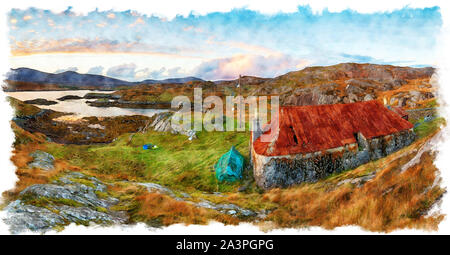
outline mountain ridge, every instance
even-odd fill
[[[59,73],[49,73],[30,68],[20,67],[21,68],[12,69],[7,74],[5,81],[8,85],[4,90],[11,91],[34,90],[45,90],[45,86],[52,89],[62,89],[66,88],[81,89],[92,89],[109,90],[124,86],[126,87],[144,84],[152,84],[183,83],[191,81],[203,81],[202,79],[190,76],[179,78],[170,78],[161,80],[149,79],[133,82],[123,80],[96,74],[83,74],[73,71],[67,71]],[[32,89],[35,84],[36,89]]]

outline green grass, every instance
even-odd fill
[[[40,112],[40,110],[39,108],[35,106],[30,104],[26,104],[21,101],[14,98],[8,96],[7,99],[13,108],[15,112],[14,114],[18,117],[22,117],[27,116],[34,115]]]
[[[249,132],[201,132],[197,134],[198,139],[190,141],[183,135],[164,134],[159,132],[150,131],[144,134],[138,133],[134,135],[131,143],[127,145],[130,134],[125,134],[119,137],[114,143],[98,145],[59,145],[51,143],[47,144],[48,152],[58,158],[66,159],[72,164],[87,170],[103,174],[124,174],[134,177],[142,181],[152,181],[173,188],[190,192],[197,190],[212,192],[216,191],[223,192],[236,190],[241,185],[242,181],[234,183],[218,183],[215,177],[214,166],[222,154],[228,151],[233,144],[242,155],[248,164]],[[155,150],[143,150],[142,145],[147,143],[157,144],[159,148]]]
[[[73,178],[69,178],[70,180],[71,181],[79,183],[95,189],[97,187],[91,182],[93,181],[85,180],[87,179]]]
[[[424,122],[420,125],[418,127],[414,128],[414,131],[418,136],[420,138],[424,137],[434,132],[440,128],[440,127],[446,123],[444,118],[440,117],[428,122]]]
[[[24,203],[40,207],[45,207],[43,208],[51,209],[50,205],[54,204],[55,205],[65,205],[75,207],[79,207],[83,206],[82,204],[76,201],[70,199],[60,198],[45,197],[37,196],[26,194],[21,198]]]
[[[425,106],[426,107],[431,107],[429,108],[433,107],[437,107],[439,106],[437,100],[435,99],[433,100],[432,100],[426,103]]]

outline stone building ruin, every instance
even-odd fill
[[[333,173],[338,173],[386,156],[413,142],[415,138],[412,124],[395,112],[388,109],[381,103],[375,100],[343,104],[304,106],[286,106],[280,108],[278,123],[269,124],[265,129],[278,126],[275,132],[271,132],[269,142],[262,142],[258,131],[252,132],[250,157],[256,182],[263,189],[288,186],[304,182],[315,182]]]

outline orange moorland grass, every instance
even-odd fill
[[[268,192],[264,195],[263,199],[279,204],[278,208],[267,217],[281,227],[316,226],[332,229],[339,226],[352,225],[358,225],[367,230],[388,232],[400,228],[421,228],[427,230],[436,230],[438,225],[443,219],[443,215],[426,216],[425,214],[432,205],[440,199],[445,190],[436,185],[435,181],[438,170],[433,164],[435,154],[428,151],[423,153],[418,164],[414,165],[402,172],[401,167],[415,155],[408,154],[390,162],[387,166],[378,172],[374,179],[359,187],[349,183],[330,189],[325,189],[323,184],[303,185],[283,190],[275,189]]]
[[[41,184],[48,183],[51,178],[66,170],[75,171],[80,171],[79,167],[72,166],[68,164],[63,160],[55,160],[54,166],[55,166],[53,170],[48,171],[36,168],[30,169],[27,165],[32,159],[28,154],[33,151],[33,148],[38,150],[39,146],[31,146],[27,149],[15,150],[13,151],[14,155],[10,158],[16,166],[16,174],[18,177],[18,182],[17,180],[14,190],[6,191],[5,195],[8,197],[13,198],[24,189],[29,186],[35,184]]]
[[[227,224],[238,224],[239,220],[228,215],[223,215],[208,209],[195,207],[195,206],[182,201],[178,201],[166,195],[155,193],[144,192],[144,193],[136,197],[136,201],[139,201],[140,205],[137,215],[143,217],[146,221],[156,220],[165,226],[178,223],[191,224],[208,224],[210,220],[215,220]]]
[[[16,175],[18,176],[18,180],[16,183],[15,188],[4,193],[7,199],[14,199],[22,190],[31,185],[47,183],[53,177],[66,170],[78,171],[81,170],[77,167],[72,166],[63,160],[56,159],[54,163],[54,169],[49,171],[39,169],[35,168],[31,169],[27,165],[32,161],[32,157],[28,154],[36,150],[42,150],[46,147],[42,144],[45,142],[45,135],[38,133],[30,133],[20,128],[14,123],[12,123],[12,127],[17,137],[21,137],[24,143],[15,144],[15,147],[12,153],[11,160],[16,167]]]

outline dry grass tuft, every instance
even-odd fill
[[[312,226],[320,226],[328,229],[348,225],[358,225],[367,230],[387,232],[400,228],[421,228],[427,230],[436,230],[444,215],[427,216],[426,214],[433,204],[440,199],[445,190],[439,187],[436,181],[438,170],[433,164],[435,156],[433,152],[424,152],[419,163],[401,173],[401,167],[415,155],[414,153],[405,155],[400,154],[397,159],[391,161],[371,180],[361,186],[347,183],[332,189],[322,183],[303,185],[287,189],[275,189],[267,192],[262,199],[278,204],[279,208],[268,215],[278,226],[287,227]],[[386,159],[377,163],[386,162]]]
[[[142,216],[148,222],[152,222],[158,224],[165,225],[165,226],[177,223],[192,224],[207,224],[212,219],[228,224],[237,224],[238,220],[227,215],[220,215],[213,211],[202,208],[198,208],[188,203],[176,200],[163,194],[146,192],[136,197],[136,201],[140,202],[140,208],[136,215]]]

